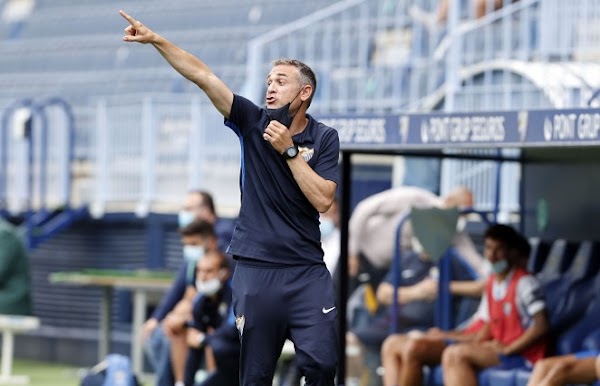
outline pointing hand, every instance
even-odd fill
[[[155,38],[156,34],[140,22],[129,15],[125,11],[121,10],[118,12],[128,21],[130,25],[124,29],[125,35],[123,38],[124,41],[131,42],[137,42],[145,44],[148,43],[152,43]]]

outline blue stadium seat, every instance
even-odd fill
[[[584,317],[565,331],[561,333],[557,331],[559,334],[556,344],[556,354],[560,355],[563,354],[575,352],[581,350],[583,341],[588,334],[598,328],[598,320],[600,320],[600,297],[596,296],[587,310]],[[595,281],[593,289],[595,293],[599,293],[600,289],[600,275]]]
[[[577,250],[577,244],[563,239],[558,239],[553,242],[547,257],[541,269],[536,276],[537,276],[543,286],[547,283],[557,279],[568,269],[574,257]]]
[[[585,350],[591,350],[600,351],[600,328],[598,328],[586,336],[582,344],[582,348]]]
[[[546,241],[544,241],[539,238],[530,238],[529,241],[531,248],[531,252],[528,260],[527,269],[529,273],[535,274],[539,273],[543,267],[549,252],[550,248],[550,244]]]
[[[519,369],[515,371],[515,381],[514,385],[517,386],[526,386],[528,382],[531,375],[531,370],[527,369]]]
[[[424,378],[426,381],[426,385],[431,386],[443,386],[443,373],[442,368],[441,366],[437,366],[433,367],[424,366],[427,370],[429,370],[424,373]]]
[[[515,378],[515,370],[507,370],[499,367],[497,368],[492,368],[481,371],[478,375],[478,380],[479,386],[513,386]],[[424,379],[426,380],[425,384],[429,386],[444,386],[442,366],[429,367],[425,366],[426,369]]]
[[[595,277],[600,267],[599,249],[597,243],[590,241],[584,241],[580,245],[576,254],[571,264],[566,272],[558,277],[546,283],[543,288],[546,299],[553,300],[547,302],[547,307],[550,319],[550,323],[553,331],[559,331],[583,316],[594,294]]]
[[[513,386],[515,381],[515,371],[497,368],[490,368],[480,372],[478,378],[479,382],[479,386]]]

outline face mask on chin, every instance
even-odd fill
[[[266,108],[268,117],[269,116],[270,120],[274,120],[279,122],[285,126],[289,129],[294,119],[295,115],[290,115],[289,111],[291,104],[298,96],[302,92],[302,87],[300,90],[292,100],[292,101],[279,108],[273,109]]]
[[[493,273],[498,274],[504,273],[507,269],[508,268],[508,264],[507,260],[503,259],[504,260],[500,260],[492,264],[492,269]]]
[[[276,109],[267,109],[267,113],[270,119],[270,120],[274,120],[279,122],[285,126],[289,129],[293,121],[295,115],[289,115],[289,109],[291,105],[291,102],[284,106]]]
[[[221,281],[217,278],[213,278],[206,281],[197,280],[195,284],[198,292],[206,296],[211,296],[217,293],[221,289],[222,285]]]

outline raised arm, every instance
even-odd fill
[[[136,42],[144,44],[151,43],[171,66],[183,76],[194,83],[203,90],[217,109],[225,118],[229,118],[230,113],[233,100],[233,93],[211,70],[206,64],[193,55],[187,52],[153,31],[140,22],[129,15],[125,11],[121,10],[118,12],[130,23],[125,29],[125,35],[122,39],[127,42]]]

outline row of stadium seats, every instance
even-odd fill
[[[0,97],[17,98],[60,93],[63,98],[81,103],[85,95],[114,95],[145,92],[166,93],[190,91],[193,87],[184,88],[178,76],[154,51],[119,42],[127,22],[116,13],[119,8],[125,9],[158,32],[162,33],[187,50],[207,61],[213,69],[236,92],[241,91],[246,63],[248,40],[332,4],[335,0],[311,0],[303,2],[285,0],[273,1],[240,1],[225,0],[217,3],[184,0],[165,7],[165,2],[129,0],[117,4],[102,2],[40,1],[26,19],[15,23],[0,20]],[[136,69],[138,73],[122,75],[127,69]]]
[[[584,350],[600,350],[600,329],[597,324],[600,319],[600,243],[593,241],[572,242],[560,239],[550,243],[537,239],[531,239],[532,250],[528,263],[528,270],[536,275],[541,284],[546,300],[551,329],[549,334],[551,346],[550,355],[562,355]],[[480,372],[478,383],[482,386],[525,386],[531,373],[530,369],[505,369],[500,366]],[[441,366],[437,366],[429,372],[428,386],[443,386]],[[593,386],[600,386],[600,382],[596,382]]]

